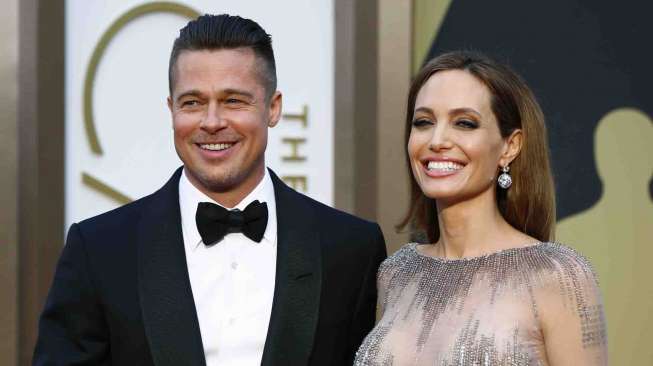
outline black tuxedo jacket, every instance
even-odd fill
[[[33,365],[155,365],[160,366],[205,365],[202,342],[185,259],[178,194],[181,167],[160,191],[117,209],[71,226],[39,324],[39,333]],[[298,193],[286,186],[271,171],[277,206],[278,235],[276,276],[273,304],[262,365],[351,365],[355,351],[374,324],[376,296],[376,270],[386,254],[383,237],[377,225],[338,211]]]

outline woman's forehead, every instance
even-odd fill
[[[443,109],[449,109],[472,108],[478,110],[483,113],[491,111],[490,107],[491,93],[484,83],[468,72],[463,70],[445,70],[433,74],[423,85],[417,95],[415,109],[422,107],[426,107],[434,110]]]

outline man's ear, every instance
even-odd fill
[[[173,103],[172,98],[173,97],[169,96],[167,98],[167,105],[171,113],[173,112]]]
[[[270,98],[268,121],[268,127],[272,127],[276,126],[279,121],[281,117],[282,105],[282,95],[280,91],[275,91],[273,95]]]
[[[168,96],[166,99],[168,108],[172,116],[174,117],[173,108],[173,101],[171,96]],[[172,126],[174,130],[174,118],[171,118]]]
[[[516,129],[505,139],[504,143],[503,152],[499,161],[500,166],[504,167],[510,164],[519,154],[521,150],[523,141],[523,134],[521,129]]]

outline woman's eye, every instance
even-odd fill
[[[434,123],[427,119],[417,119],[412,121],[412,126],[418,128],[427,126],[432,124]]]
[[[478,127],[478,123],[474,121],[466,119],[461,119],[463,120],[458,120],[456,123],[456,125],[467,129],[474,129]]]

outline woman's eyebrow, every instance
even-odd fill
[[[479,112],[472,108],[464,107],[460,107],[462,108],[456,108],[449,111],[449,115],[465,114],[466,113],[475,115],[480,118],[482,116]]]

